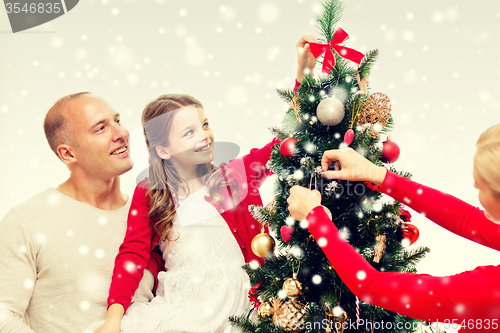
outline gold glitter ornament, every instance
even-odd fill
[[[374,252],[375,254],[373,260],[374,262],[379,263],[384,253],[386,248],[386,243],[385,245],[386,239],[386,235],[377,235],[376,238],[376,244],[374,248]]]
[[[362,125],[365,124],[371,124],[371,136],[375,138],[380,132],[387,124],[389,120],[391,112],[391,102],[388,96],[382,93],[374,93],[369,96],[364,103],[363,108],[358,115],[358,123]]]
[[[286,293],[289,298],[293,300],[298,298],[301,295],[302,291],[302,283],[297,279],[297,275],[298,274],[294,273],[292,278],[287,279],[283,284],[282,288]]]

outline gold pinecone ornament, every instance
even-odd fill
[[[281,304],[278,312],[274,314],[273,320],[274,324],[284,329],[285,331],[295,333],[303,332],[305,329],[305,324],[308,313],[306,306],[300,302],[295,300],[290,300]]]

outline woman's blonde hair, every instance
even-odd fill
[[[196,99],[191,96],[183,94],[166,94],[160,96],[145,107],[142,116],[142,123],[147,146],[149,151],[149,189],[148,194],[150,198],[149,205],[149,222],[154,232],[160,235],[160,240],[168,240],[169,233],[172,228],[175,211],[174,199],[177,202],[177,194],[181,188],[189,194],[189,188],[186,181],[180,177],[178,173],[170,162],[161,158],[156,151],[156,146],[168,146],[173,118],[180,108],[194,104],[198,108],[203,108],[202,104]],[[219,175],[212,163],[197,165],[197,175],[208,191],[214,203],[220,202],[223,198],[217,193],[220,188],[226,184]]]
[[[500,123],[490,127],[482,133],[476,143],[476,147],[477,149],[474,158],[474,165],[479,174],[492,190],[496,198],[500,199]]]

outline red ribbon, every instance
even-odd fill
[[[327,44],[309,43],[311,52],[316,59],[324,53],[325,53],[323,63],[322,72],[329,74],[333,68],[336,64],[335,56],[332,51],[332,49],[341,57],[345,59],[351,60],[359,65],[361,61],[364,56],[364,54],[353,49],[341,46],[338,44],[342,43],[350,37],[342,28],[338,28],[335,32],[333,37],[331,41]]]
[[[249,298],[254,308],[258,308],[260,305],[261,304],[259,300],[258,299],[258,295],[255,295],[254,293],[258,287],[259,288],[261,286],[262,282],[259,282],[249,290]]]

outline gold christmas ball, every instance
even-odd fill
[[[299,297],[302,292],[302,286],[301,282],[297,279],[295,275],[294,276],[294,277],[287,279],[283,284],[282,288],[286,293],[289,298],[294,299]]]
[[[271,256],[274,252],[275,248],[275,242],[273,238],[268,234],[264,232],[257,235],[252,239],[251,246],[253,253],[259,257],[263,258]]]
[[[258,308],[258,315],[260,318],[264,318],[268,317],[272,315],[274,311],[272,305],[268,302],[263,302]]]

